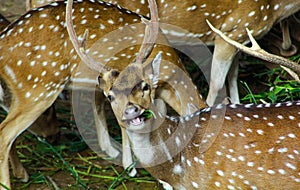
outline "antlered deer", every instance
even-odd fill
[[[80,73],[75,69],[82,63],[69,40],[69,36],[66,29],[65,16],[66,5],[64,1],[57,1],[45,6],[31,10],[23,15],[0,34],[0,60],[3,65],[0,69],[0,74],[12,94],[12,100],[7,117],[0,125],[0,181],[2,185],[10,186],[8,163],[9,150],[15,138],[34,122],[55,100],[59,93],[75,79],[78,83]],[[116,75],[120,76],[128,71],[127,66],[136,59],[139,45],[134,45],[141,42],[144,35],[145,27],[143,23],[146,19],[130,11],[104,2],[90,0],[92,1],[79,1],[74,4],[73,20],[76,33],[83,35],[85,30],[89,31],[87,50],[97,41],[102,41],[102,47],[90,53],[102,60],[108,60],[106,67],[113,68],[102,78],[106,78],[106,88],[114,82],[108,80],[111,75],[113,80]],[[156,96],[161,98],[165,101],[181,115],[192,112],[195,108],[203,106],[199,100],[199,95],[195,87],[187,92],[184,82],[180,83],[181,87],[176,90],[166,82],[174,79],[176,70],[180,69],[185,73],[183,66],[171,47],[157,44],[152,51],[147,52],[148,57],[140,54],[139,59],[145,62],[144,67],[150,64],[156,56],[164,60],[163,65],[163,70],[165,82],[158,82]],[[113,39],[106,39],[105,35],[114,31],[122,31],[127,25],[135,34],[130,38],[123,39],[120,35]],[[127,40],[133,44],[129,47],[116,54],[111,52],[114,47],[108,43],[117,44]],[[140,24],[144,26],[138,31],[132,24]],[[121,126],[123,122],[118,113],[115,113]],[[159,34],[160,41],[167,43],[163,35]],[[97,78],[96,76],[91,83],[96,84]],[[108,147],[108,151],[114,147]],[[104,89],[105,92],[110,89]],[[187,82],[191,82],[188,78]]]

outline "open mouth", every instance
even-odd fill
[[[129,124],[133,126],[138,126],[144,124],[146,120],[147,120],[153,117],[154,115],[154,113],[150,110],[145,110],[142,114],[137,117],[133,119],[129,120]]]

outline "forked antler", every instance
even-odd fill
[[[74,48],[81,59],[89,68],[93,70],[98,71],[101,73],[102,73],[111,69],[100,63],[98,63],[89,56],[87,54],[85,48],[86,41],[88,34],[88,30],[85,31],[82,41],[80,42],[77,37],[74,28],[72,18],[72,10],[73,0],[69,0],[67,1],[66,10],[66,24],[68,33],[71,41],[74,47]]]
[[[248,54],[256,57],[269,62],[285,67],[294,71],[300,76],[300,65],[298,65],[294,62],[287,59],[267,52],[262,49],[255,40],[250,31],[246,28],[249,38],[252,44],[251,48],[245,46],[233,40],[232,40],[224,34],[219,30],[217,29],[207,20],[207,22],[210,28],[224,40],[235,47]]]
[[[85,45],[88,34],[88,31],[86,30],[82,40],[81,43],[78,39],[74,30],[74,28],[72,18],[72,10],[73,0],[68,0],[66,8],[66,20],[67,30],[69,34],[70,39],[77,53],[80,57],[83,62],[90,68],[97,71],[100,71],[100,73],[110,70],[110,68],[100,63],[98,63],[89,56],[87,54],[85,49]],[[146,25],[144,40],[143,41],[140,49],[135,61],[135,63],[143,63],[146,58],[148,57],[152,50],[154,46],[158,36],[159,27],[158,22],[158,12],[156,2],[155,0],[149,0],[149,4],[151,17],[151,20],[143,19],[143,21]]]
[[[148,56],[149,56],[153,49],[156,41],[158,37],[159,26],[158,19],[159,18],[158,14],[158,10],[157,5],[155,0],[148,0],[150,10],[151,20],[149,20],[142,18],[142,20],[146,25],[145,32],[145,36],[142,43],[141,47],[135,61],[137,63],[143,63]]]

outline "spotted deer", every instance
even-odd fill
[[[10,186],[8,158],[10,148],[15,138],[34,122],[47,108],[51,106],[61,91],[67,86],[76,82],[86,82],[80,78],[81,71],[75,70],[82,64],[70,41],[65,22],[66,11],[66,1],[57,1],[45,6],[30,10],[6,28],[0,35],[0,60],[3,65],[0,69],[1,77],[8,87],[12,95],[12,99],[8,115],[0,126],[0,181],[3,189]],[[176,76],[176,71],[181,71],[186,74],[183,66],[172,48],[168,46],[165,37],[159,32],[158,38],[161,43],[146,51],[149,57],[138,54],[141,43],[144,35],[146,18],[123,8],[101,1],[78,1],[73,4],[73,20],[76,33],[83,39],[85,29],[89,31],[86,50],[101,61],[106,64],[106,68],[112,68],[103,77],[106,83],[102,89],[107,93],[116,76],[126,76],[126,72],[132,72],[130,63],[139,60],[143,62],[140,66],[147,67],[151,70],[151,62],[162,59],[164,60],[160,71],[165,81],[157,83],[156,97],[160,97],[178,113],[182,115],[192,112],[196,109],[203,106],[200,101],[198,92],[194,87],[187,92],[185,81],[181,81],[182,75]],[[107,38],[106,35],[116,31],[122,34],[127,25],[133,33],[124,36],[118,35],[113,39]],[[132,45],[117,52],[113,52],[114,49],[127,41]],[[90,49],[95,42],[100,42],[101,47],[94,50]],[[115,112],[120,125],[123,126],[123,121],[120,113]],[[172,79],[180,83],[175,90],[175,84],[167,84]],[[150,98],[155,98],[144,94],[146,108]],[[97,76],[90,82],[94,84],[98,81]],[[105,94],[112,100],[113,94]],[[143,86],[143,90],[150,89],[149,86]],[[139,24],[143,27],[138,28],[133,24]],[[119,111],[125,105],[119,105]],[[96,70],[96,74],[103,70]],[[192,82],[188,78],[186,82]]]
[[[215,26],[234,40],[243,43],[247,42],[248,38],[244,28],[246,27],[251,28],[252,35],[257,39],[261,38],[271,29],[274,24],[295,13],[300,9],[300,1],[295,1],[291,0],[285,1],[276,0],[264,1],[242,0],[228,1],[210,1],[206,0],[196,1],[187,1],[159,0],[157,2],[160,18],[160,22],[170,24],[179,27],[187,31],[185,33],[176,30],[172,27],[162,28],[171,43],[181,45],[179,44],[187,45],[185,39],[191,37],[199,38],[205,43],[209,45],[214,43],[214,50],[210,77],[209,92],[206,101],[209,106],[213,105],[217,98],[219,92],[223,87],[227,75],[230,94],[231,102],[235,103],[239,102],[237,83],[238,66],[237,62],[233,64],[233,60],[236,54],[236,48],[230,45],[225,42],[211,31],[206,22],[206,18]],[[147,2],[142,0],[140,1],[109,0],[109,2],[123,6],[133,11],[143,15],[149,14],[147,7]],[[222,98],[215,103],[218,103],[223,100]]]
[[[297,102],[260,105],[246,104],[248,105],[238,105],[232,104],[225,107],[219,106],[215,108],[208,108],[200,110],[189,116],[184,118],[176,118],[168,117],[164,118],[164,109],[161,105],[157,105],[155,114],[157,118],[153,118],[145,120],[138,125],[133,125],[133,121],[136,115],[123,113],[128,122],[126,129],[132,145],[133,152],[143,167],[144,167],[155,177],[166,182],[175,189],[296,189],[300,188],[300,170],[299,166],[300,160],[300,146],[299,139],[300,133],[299,129],[300,125],[299,116],[300,101]],[[217,126],[218,130],[213,132],[209,131],[209,122],[217,122],[219,122],[214,120],[223,120],[222,124]],[[175,132],[181,128],[186,128],[187,132],[192,132],[191,138],[185,141],[184,134]],[[211,109],[226,109],[225,116],[211,113]],[[159,127],[153,128],[158,120],[163,120]],[[176,143],[167,143],[168,139],[174,137]],[[175,149],[180,149],[179,153],[170,156]],[[209,144],[209,148],[201,149]],[[183,147],[181,147],[183,143],[187,144]],[[200,122],[195,123],[195,119]]]
[[[122,119],[122,125],[125,129],[131,143],[133,151],[140,164],[150,172],[156,178],[167,182],[169,189],[263,189],[298,189],[300,185],[300,154],[299,143],[300,129],[299,113],[300,101],[283,103],[258,105],[250,104],[244,105],[232,104],[203,108],[183,117],[172,117],[167,115],[166,107],[163,100],[151,98],[146,100],[145,94],[154,98],[158,81],[163,79],[159,69],[162,59],[157,55],[151,64],[152,69],[133,64],[125,68],[144,72],[129,72],[112,75],[112,70],[102,64],[100,78],[106,83],[113,81],[105,91],[105,94],[110,101],[113,110],[118,117]],[[71,35],[76,51],[87,64],[99,66],[94,60],[85,53],[84,48],[77,39],[76,35]],[[276,63],[282,63],[283,58],[272,55],[268,58]],[[299,67],[294,62],[292,65],[284,64],[299,73]],[[148,73],[143,75],[136,75],[136,73]],[[149,105],[147,110],[144,105]]]
[[[55,138],[59,132],[59,123],[56,116],[56,112],[54,106],[51,106],[30,126],[29,131],[34,134],[38,135],[51,141],[55,140]],[[19,159],[15,143],[12,146],[10,153],[10,162],[12,167],[12,171],[15,177],[20,178],[21,178],[23,182],[28,180],[28,175],[25,169]],[[1,86],[3,85],[1,79],[0,82],[1,82],[0,89],[0,99],[1,107],[2,107],[4,111],[8,112],[9,110],[9,105],[11,100],[10,94],[7,89],[6,86]],[[4,30],[10,23],[4,16],[0,14],[0,30]]]

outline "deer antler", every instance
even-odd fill
[[[138,54],[135,61],[137,63],[143,63],[146,58],[148,57],[152,50],[154,46],[158,36],[159,27],[158,22],[158,14],[157,5],[155,0],[149,0],[149,4],[151,17],[151,20],[149,20],[142,18],[144,23],[146,24],[145,32],[145,36]],[[96,70],[101,72],[110,70],[110,68],[105,66],[102,64],[95,61],[90,57],[87,54],[85,50],[85,46],[86,40],[88,33],[86,29],[86,31],[83,38],[81,42],[78,39],[74,30],[74,28],[72,18],[72,10],[73,0],[68,0],[66,8],[66,20],[67,30],[69,34],[70,38],[71,41],[77,53],[80,57],[83,62],[90,68],[93,70]]]
[[[148,20],[144,18],[142,18],[142,20],[146,25],[145,32],[145,36],[138,54],[135,61],[137,63],[143,63],[145,60],[150,54],[154,46],[158,36],[159,27],[158,18],[159,18],[158,13],[157,5],[155,0],[148,0],[148,2],[150,9],[151,20]]]
[[[73,0],[68,0],[66,7],[66,20],[67,30],[69,34],[70,40],[72,43],[77,53],[80,57],[83,62],[90,68],[93,70],[100,71],[100,73],[111,70],[110,69],[110,68],[100,63],[98,63],[88,56],[85,49],[86,40],[88,35],[88,30],[85,31],[82,41],[80,42],[77,37],[74,28],[72,18],[72,10]]]
[[[287,59],[267,52],[262,49],[255,40],[250,31],[246,28],[249,38],[252,44],[251,48],[245,46],[231,39],[225,35],[219,30],[214,27],[208,20],[206,20],[210,28],[224,40],[228,43],[234,46],[244,52],[248,54],[256,57],[269,62],[280,65],[281,66],[286,67],[294,71],[300,76],[300,65],[298,65],[294,62]]]

